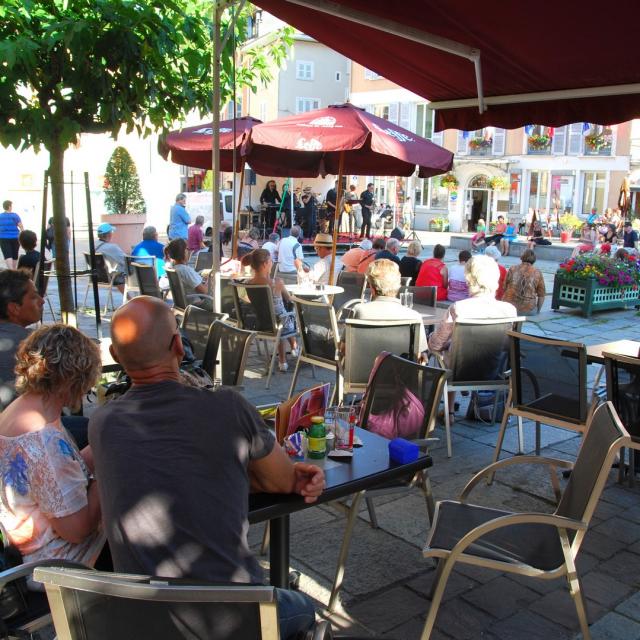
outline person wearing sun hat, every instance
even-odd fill
[[[310,271],[311,277],[316,284],[336,284],[337,276],[342,267],[342,263],[336,256],[333,277],[331,283],[329,283],[333,242],[333,236],[327,233],[319,233],[315,236],[314,243],[314,248],[317,254],[320,259],[313,266]]]
[[[103,223],[98,226],[97,231],[98,241],[95,247],[95,252],[103,255],[110,274],[117,272],[114,282],[120,292],[124,294],[124,286],[126,269],[125,262],[125,252],[116,244],[111,242],[113,233],[117,228],[108,223]]]

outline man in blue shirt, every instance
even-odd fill
[[[188,226],[191,222],[191,219],[185,208],[186,202],[186,198],[185,194],[181,193],[176,196],[175,203],[170,210],[170,223],[168,231],[168,236],[169,240],[180,238],[184,239],[186,241],[188,238]]]
[[[132,252],[133,256],[146,257],[155,256],[156,260],[155,262],[156,266],[157,274],[159,278],[165,275],[164,252],[164,246],[158,240],[158,234],[155,226],[148,226],[143,229],[143,240],[135,246]],[[141,260],[142,265],[148,261]]]
[[[626,221],[624,225],[623,245],[625,249],[626,248],[636,249],[638,242],[638,233],[633,229],[631,221]]]

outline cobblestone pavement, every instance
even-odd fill
[[[410,640],[419,637],[429,605],[428,595],[434,576],[434,567],[421,553],[429,527],[423,499],[417,491],[375,499],[380,529],[370,527],[366,508],[361,513],[355,529],[338,612],[329,617],[334,626],[355,633]],[[460,565],[450,578],[432,638],[464,640],[474,638],[495,639],[549,640],[580,637],[574,608],[564,580],[538,581]],[[616,484],[613,471],[578,558],[593,640],[640,640],[640,489]],[[301,590],[315,599],[320,613],[327,602],[345,522],[344,516],[329,506],[317,506],[291,516],[291,565],[302,573]],[[430,474],[436,499],[455,498],[472,475],[491,462],[498,426],[458,419],[453,428],[453,458],[447,459],[442,426],[435,431],[440,440],[431,450],[434,461]],[[587,320],[569,309],[554,313],[548,309],[556,263],[539,261],[538,265],[546,276],[548,295],[542,314],[526,324],[524,331],[585,342],[589,344],[625,338],[640,340],[637,311],[602,312]],[[500,475],[492,487],[480,486],[474,494],[474,502],[503,509],[553,511],[552,493],[541,475],[529,469],[514,469]],[[253,352],[245,380],[244,394],[258,405],[286,398],[294,366],[291,360],[289,373],[275,372],[270,390],[264,389],[264,361]],[[542,454],[574,460],[581,441],[572,431],[543,426]],[[299,389],[332,377],[318,368],[314,380],[309,367],[305,367],[299,382]],[[427,246],[423,255],[430,254],[434,241],[447,242],[447,234],[421,234]],[[259,552],[263,526],[251,528],[250,539],[254,551]],[[80,315],[80,326],[91,335],[96,335],[91,316]],[[506,453],[515,453],[515,430],[510,428],[505,442]],[[533,429],[526,429],[526,450],[533,450]],[[447,260],[454,261],[458,251],[448,251]],[[518,259],[505,258],[505,265],[514,264]],[[55,283],[50,295],[55,303]]]

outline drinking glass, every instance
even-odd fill
[[[411,292],[405,292],[404,296],[405,296],[404,306],[405,306],[412,309],[413,307],[413,293]]]
[[[335,448],[338,450],[352,451],[354,438],[354,422],[351,417],[355,414],[355,408],[338,408],[334,413]]]

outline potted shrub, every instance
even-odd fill
[[[612,143],[612,135],[601,132],[595,132],[585,136],[585,145],[591,152],[600,153],[601,151],[610,150]]]
[[[101,216],[101,221],[111,223],[116,229],[113,235],[113,241],[121,247],[125,253],[129,254],[133,246],[142,240],[142,233],[146,220],[146,205],[140,189],[140,182],[135,164],[127,150],[119,145],[114,151],[107,164],[104,179],[105,208],[107,212]]]
[[[573,233],[581,228],[583,223],[575,214],[569,213],[565,213],[559,217],[559,221],[561,232],[561,242],[565,243],[569,241]]]
[[[429,231],[440,232],[448,230],[448,220],[442,217],[435,217],[430,220],[429,225]]]
[[[452,173],[448,173],[441,177],[440,182],[441,186],[446,188],[451,191],[454,190],[458,187],[459,183],[458,179]]]
[[[611,257],[601,255],[591,256],[578,256],[560,264],[554,279],[554,287],[551,308],[556,310],[561,306],[580,308],[585,316],[590,316],[594,311],[635,306],[638,302],[640,278],[640,264],[634,255],[624,260],[616,260]]]
[[[546,134],[533,134],[528,137],[528,145],[531,149],[538,150],[544,150],[550,147],[551,141],[551,137]]]

